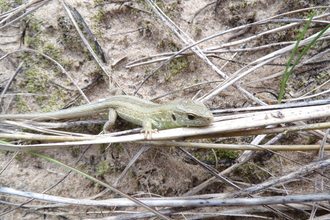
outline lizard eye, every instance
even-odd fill
[[[176,120],[176,118],[174,114],[172,114],[172,118],[175,122]]]
[[[195,115],[191,114],[188,114],[188,119],[190,120],[194,120],[195,119]]]

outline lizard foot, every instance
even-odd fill
[[[145,139],[151,139],[152,137],[152,133],[156,133],[159,131],[156,129],[143,129],[142,128],[141,133],[144,132],[144,135]]]

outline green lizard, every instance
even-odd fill
[[[106,99],[103,101],[51,112],[45,113],[23,114],[8,114],[0,115],[0,119],[31,119],[40,121],[41,120],[54,120],[84,117],[107,111],[109,110],[108,121],[104,126],[104,131],[109,131],[114,124],[117,117],[118,116],[132,123],[142,126],[146,138],[151,137],[151,134],[158,130],[181,127],[196,127],[209,125],[213,120],[213,115],[205,106],[202,102],[188,99],[183,99],[171,101],[165,104],[158,104],[132,96],[124,95],[117,95]]]

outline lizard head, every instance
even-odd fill
[[[171,113],[172,123],[175,124],[175,127],[193,127],[206,126],[213,122],[214,117],[213,116],[213,115],[206,107],[202,102],[194,100],[184,99],[182,100],[177,100],[172,102],[174,105],[173,111]]]

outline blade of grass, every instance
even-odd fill
[[[289,71],[288,70],[295,54],[299,44],[303,36],[306,32],[315,14],[315,12],[314,12],[311,17],[306,24],[303,30],[298,39],[290,57],[288,62],[286,66],[286,68],[282,78],[280,92],[279,94],[278,103],[282,103],[281,102],[283,98],[284,92],[286,85],[287,82],[295,67],[299,62],[301,59],[307,52],[311,47],[317,40],[317,39],[321,37],[326,30],[330,27],[330,24],[325,27],[311,42],[307,45],[303,51],[296,60]]]
[[[286,68],[283,74],[281,82],[281,86],[278,101],[278,103],[281,103],[283,97],[286,84],[294,68],[291,68],[289,72],[289,68],[293,59],[297,49],[298,49],[299,44],[307,30],[315,14],[315,12],[314,12],[304,27],[304,28],[300,35],[299,36],[294,48],[293,49],[289,59],[287,63]]]

